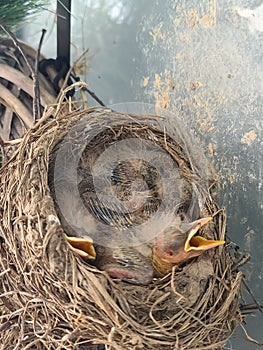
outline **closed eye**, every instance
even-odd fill
[[[175,253],[171,250],[168,250],[166,253],[168,254],[166,255],[173,256],[174,254]]]

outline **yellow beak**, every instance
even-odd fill
[[[205,238],[200,236],[196,236],[196,234],[199,230],[199,229],[213,219],[211,218],[213,217],[205,217],[207,218],[202,218],[193,222],[192,225],[193,225],[188,234],[185,244],[184,249],[186,252],[195,251],[203,251],[225,244],[225,241],[221,240],[208,240]]]
[[[91,238],[87,236],[86,238],[80,237],[72,237],[65,235],[68,243],[71,249],[78,255],[85,260],[95,260],[96,256],[96,252],[94,247],[92,238]]]

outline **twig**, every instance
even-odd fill
[[[66,11],[76,20],[79,19],[75,16],[74,15],[70,10],[69,12],[69,10],[63,3],[62,1],[58,0],[59,3],[65,10]]]
[[[88,51],[88,49],[82,53],[82,54],[73,64],[70,68],[68,72],[64,81],[64,83],[61,89],[61,93],[64,90],[67,84],[67,82],[70,76],[77,82],[80,82],[80,78],[71,73],[72,72],[77,63],[85,56]],[[86,87],[82,87],[82,89],[88,93],[93,99],[101,105],[101,106],[106,107],[106,106],[98,96],[92,91]],[[59,100],[59,95],[58,98]]]
[[[35,121],[40,119],[41,115],[40,105],[41,107],[40,100],[40,92],[38,74],[38,70],[40,55],[42,45],[44,37],[46,33],[46,29],[42,29],[42,33],[39,44],[36,57],[35,64],[35,70],[34,74],[35,78],[34,83],[34,94],[33,105],[34,103],[33,110],[35,111],[34,116]]]
[[[261,312],[263,312],[263,309],[259,303],[256,299],[254,295],[248,285],[244,278],[243,277],[242,281],[246,289],[250,295],[254,302],[257,307],[255,308],[257,309]]]
[[[257,306],[254,302],[253,304],[248,304],[240,305],[240,309],[242,312],[245,311],[253,311],[258,310],[258,304]],[[263,308],[263,305],[260,304],[260,307]]]
[[[86,54],[89,50],[90,49],[86,49],[81,55],[73,64],[69,69],[63,83],[62,87],[61,87],[59,95],[58,94],[57,99],[59,102],[61,95],[64,95],[64,92],[63,92],[67,86],[68,81],[70,76],[72,76],[76,82],[79,82],[80,80],[78,77],[78,81],[72,73],[73,70],[76,65]]]
[[[95,101],[96,100],[101,106],[106,107],[106,106],[97,96],[94,92],[90,90],[86,87],[84,87],[84,91],[85,89]]]
[[[19,316],[15,316],[15,317],[3,323],[0,327],[0,333],[4,332],[10,329],[18,326],[18,322]]]
[[[34,72],[33,68],[28,60],[20,46],[20,45],[17,39],[13,33],[3,24],[0,21],[0,27],[1,27],[3,31],[5,31],[10,38],[11,38],[14,44],[17,48],[25,61],[30,71],[30,73],[33,77],[34,73]]]
[[[22,138],[17,138],[19,139],[9,140],[3,141],[3,145],[6,146],[10,145],[13,146],[19,144],[22,140]]]
[[[0,135],[0,150],[2,158],[2,166],[4,165],[6,156],[5,154],[4,145],[4,141]]]
[[[87,92],[93,99],[101,105],[101,106],[106,107],[106,106],[98,96],[92,91],[86,87],[83,87],[83,90]],[[72,74],[73,79],[77,82],[81,81],[80,80],[80,78],[73,75]]]
[[[263,343],[260,343],[256,340],[250,336],[249,335],[247,331],[243,325],[241,323],[240,326],[244,332],[247,339],[249,341],[261,347],[263,344]]]
[[[87,92],[93,99],[101,105],[101,106],[106,107],[106,106],[98,96],[92,91],[86,87],[83,87],[83,90]],[[73,75],[72,74],[73,79],[77,82],[81,81],[80,80],[80,78]]]
[[[233,264],[231,268],[231,271],[236,271],[242,266],[246,264],[250,259],[250,254],[248,253],[246,253],[242,255],[240,259],[239,259],[235,262]]]

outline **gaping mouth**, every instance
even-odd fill
[[[187,239],[185,243],[185,247],[184,248],[186,252],[191,250],[202,251],[206,250],[225,244],[225,241],[221,240],[209,240],[205,238],[198,235],[197,236],[197,232],[201,229],[200,228],[212,220],[212,217],[205,217],[207,218],[202,218],[193,222],[193,226],[189,231]]]
[[[93,240],[89,237],[85,238],[79,237],[74,237],[66,236],[66,239],[71,249],[78,255],[85,260],[95,260],[96,256],[96,252],[94,247],[93,244]]]

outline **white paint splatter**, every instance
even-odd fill
[[[260,6],[254,9],[240,8],[237,9],[237,12],[240,16],[248,19],[248,23],[249,29],[252,33],[256,31],[258,31],[263,32],[263,2]]]

